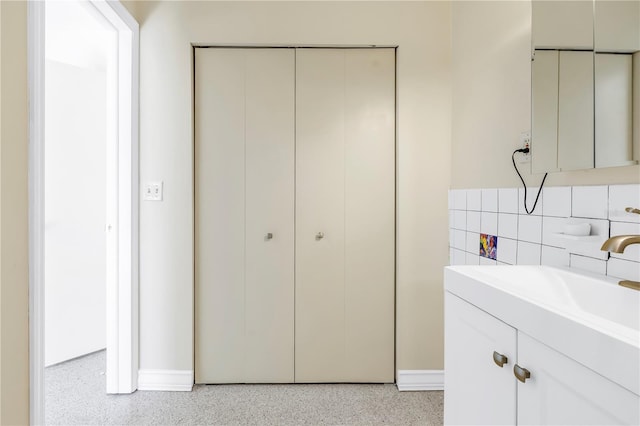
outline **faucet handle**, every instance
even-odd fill
[[[631,213],[640,214],[640,209],[629,207],[628,207],[624,209],[626,210],[624,211]]]

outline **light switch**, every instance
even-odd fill
[[[162,201],[163,197],[163,182],[147,182],[144,187],[144,200],[149,201]]]

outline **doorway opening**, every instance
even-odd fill
[[[28,2],[29,95],[30,132],[29,149],[30,398],[31,424],[42,424],[45,420],[45,366],[53,365],[106,348],[104,393],[131,393],[137,389],[138,358],[138,24],[119,2],[76,0],[71,2]]]

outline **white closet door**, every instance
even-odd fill
[[[293,270],[294,82],[294,53],[290,49],[196,49],[195,126],[196,258],[195,340],[196,344],[196,383],[271,382],[290,382],[293,378]]]
[[[246,110],[245,114],[246,168],[246,232],[245,236],[246,258],[245,336],[246,340],[245,367],[246,381],[255,383],[292,382],[294,378],[294,172],[295,165],[294,116],[295,55],[293,49],[260,49],[247,52],[246,61]]]
[[[393,49],[299,49],[297,53],[296,70],[296,364],[296,382],[392,382],[394,377],[394,270],[395,58]]]

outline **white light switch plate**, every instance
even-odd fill
[[[144,200],[149,201],[162,201],[163,197],[163,182],[149,182],[144,185]]]

